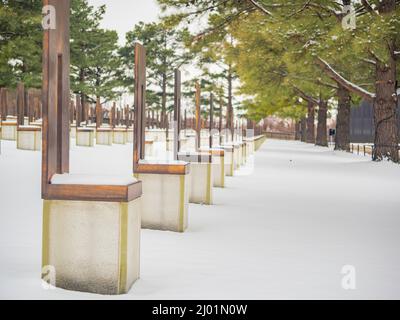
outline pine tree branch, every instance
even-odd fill
[[[315,83],[319,85],[321,85],[328,88],[335,89],[335,90],[339,89],[339,87],[329,83],[324,82],[320,80],[316,80]]]
[[[340,22],[343,16],[343,13],[335,10],[334,8],[329,8],[331,7],[324,6],[320,4],[312,3],[312,2],[307,5],[309,7],[310,7],[322,10],[334,16],[335,16]]]
[[[372,65],[376,66],[376,64],[377,64],[375,60],[367,59],[362,59],[362,61]]]
[[[325,61],[319,57],[317,57],[316,60],[317,65],[326,73],[326,75],[336,82],[344,87],[351,92],[356,94],[369,101],[373,101],[375,98],[375,94],[371,93],[368,91],[364,89],[349,81],[343,77],[337,72]]]
[[[257,1],[253,0],[248,0],[253,6],[265,14],[269,16],[273,16],[273,14],[260,4]]]
[[[229,0],[223,0],[225,1],[221,1],[215,5],[213,5],[207,6],[198,10],[187,13],[186,15],[189,16],[195,15],[195,16],[203,14],[211,11],[220,7],[221,6],[225,5],[228,1]]]
[[[254,9],[250,7],[248,7],[232,15],[227,17],[222,23],[212,28],[208,28],[208,29],[194,36],[194,41],[198,41],[202,39],[204,37],[212,33],[221,29],[230,24],[237,18],[243,14],[246,13],[250,12]]]
[[[309,0],[302,6],[303,7],[289,15],[289,19],[290,18],[304,11],[310,3],[312,1],[310,0]]]
[[[368,49],[368,53],[373,57],[374,60],[375,58],[375,61],[380,63],[383,64],[383,61],[379,59],[379,57],[370,49]]]
[[[296,93],[299,94],[300,97],[307,101],[317,105],[319,104],[319,100],[315,99],[315,98],[309,95],[308,95],[303,91],[296,86],[292,84],[292,86]]]
[[[361,0],[362,5],[363,5],[367,12],[377,15],[379,14],[373,9],[368,0]]]

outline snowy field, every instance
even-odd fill
[[[227,189],[214,189],[215,206],[190,205],[190,228],[183,234],[142,230],[141,278],[122,299],[356,299],[400,299],[400,166],[388,163],[372,163],[368,157],[347,154],[296,142],[267,141],[256,155],[254,173],[251,167],[244,168],[233,178],[227,177]],[[110,298],[90,294],[70,292],[58,289],[43,290],[40,279],[41,267],[42,202],[40,195],[40,152],[17,151],[14,143],[2,141],[0,160],[0,299],[99,299]],[[132,145],[114,147],[79,148],[71,146],[71,173],[131,174]],[[356,290],[342,289],[342,268],[346,265],[353,265],[356,271]]]

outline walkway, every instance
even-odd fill
[[[190,229],[183,234],[142,230],[141,278],[124,298],[136,299],[297,299],[400,298],[400,167],[389,163],[373,163],[366,157],[342,153],[297,142],[267,141],[256,155],[255,167],[249,166],[239,171],[236,177],[227,179],[227,189],[215,189],[215,206],[190,205]],[[0,159],[1,194],[0,221],[0,298],[87,299],[102,297],[81,293],[73,293],[61,290],[43,290],[40,283],[41,225],[40,174],[40,153],[21,152],[5,142]],[[130,172],[131,146],[114,146],[83,149],[74,147],[72,151],[72,172],[103,169],[114,173]],[[353,265],[356,271],[356,290],[344,290],[341,285],[342,277],[341,270],[344,265]],[[111,150],[114,156],[112,161],[103,156]]]

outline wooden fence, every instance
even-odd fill
[[[295,133],[275,132],[267,132],[266,131],[265,136],[270,139],[287,140],[295,140]]]

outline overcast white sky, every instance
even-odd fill
[[[120,39],[120,44],[125,44],[125,33],[133,29],[134,25],[141,21],[148,22],[156,21],[161,12],[155,0],[88,0],[89,4],[97,7],[104,4],[107,6],[106,13],[102,25],[103,28],[116,30],[118,32]]]
[[[129,31],[133,29],[134,25],[141,21],[148,23],[149,22],[158,21],[161,11],[156,1],[157,0],[88,0],[89,4],[96,7],[106,4],[106,13],[102,22],[101,26],[106,29],[116,30],[119,35],[119,41],[120,45],[125,45],[125,34]],[[198,76],[200,71],[194,66],[189,64],[181,68],[182,74],[182,80],[185,81],[197,76]],[[133,97],[125,94],[121,102],[124,104],[132,102]]]

